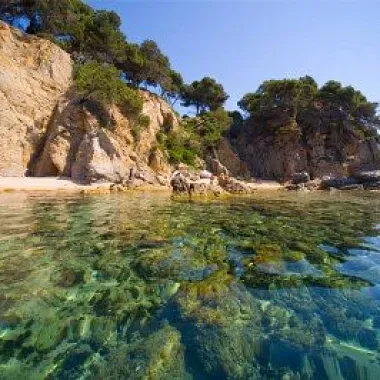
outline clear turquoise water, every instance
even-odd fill
[[[0,195],[0,379],[299,379],[380,379],[380,196],[371,192],[292,194],[276,192],[269,195],[210,202],[173,200],[162,194],[121,195],[93,197],[63,197],[11,194]]]

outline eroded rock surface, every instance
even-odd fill
[[[6,23],[0,22],[0,144],[2,148],[0,154],[0,176],[21,176],[25,174],[29,164],[39,147],[42,143],[59,98],[67,91],[71,83],[72,69],[72,64],[70,56],[51,42],[24,34],[10,27]]]
[[[377,137],[363,138],[360,133],[346,115],[330,110],[316,110],[298,116],[296,120],[281,116],[249,125],[245,125],[231,141],[231,145],[239,160],[228,160],[222,161],[232,172],[236,171],[236,162],[243,162],[239,166],[246,165],[251,176],[284,181],[290,180],[295,173],[302,172],[308,172],[313,180],[327,175],[337,177],[349,176],[353,170],[365,169],[372,170],[380,167],[380,146]],[[224,142],[219,150],[225,151]]]
[[[149,126],[135,133],[136,122],[122,115],[118,108],[114,107],[110,110],[111,126],[106,128],[102,127],[97,117],[88,109],[88,105],[79,97],[71,94],[60,102],[55,116],[52,121],[42,152],[36,162],[33,173],[37,176],[60,176],[71,177],[78,181],[90,182],[100,180],[119,182],[130,176],[130,171],[134,170],[139,172],[144,171],[148,177],[157,174],[166,174],[170,172],[170,168],[164,155],[157,147],[156,135],[162,127],[170,122],[169,128],[177,128],[178,121],[169,107],[164,101],[154,95],[141,91],[140,94],[144,100],[143,114],[149,117],[150,121]]]

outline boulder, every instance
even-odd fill
[[[172,187],[173,192],[177,194],[186,193],[190,194],[190,187],[184,176],[179,172],[175,172],[170,182],[170,186]]]
[[[339,189],[343,187],[349,186],[356,185],[358,184],[356,180],[354,178],[350,177],[342,177],[338,178],[324,177],[321,182],[321,188],[324,189],[335,188]]]
[[[232,177],[225,176],[221,175],[218,179],[220,187],[224,189],[226,191],[233,194],[246,194],[251,193],[255,191],[255,187],[250,183],[245,182]]]
[[[307,183],[310,181],[310,177],[309,173],[305,172],[301,172],[293,174],[292,181],[292,183],[296,185],[301,184]]]
[[[380,170],[373,170],[371,171],[359,171],[354,173],[353,176],[358,182],[363,183],[368,183],[380,181]]]
[[[229,176],[229,171],[226,166],[223,165],[218,159],[210,158],[208,160],[208,165],[210,169],[211,172],[216,176],[225,175]]]
[[[204,170],[200,172],[200,179],[212,179],[213,175],[212,173],[206,170]]]
[[[152,94],[140,91],[140,95],[144,101],[143,114],[149,117],[151,122],[148,127],[141,132],[137,139],[133,134],[133,121],[122,113],[118,107],[112,105],[109,110],[112,127],[105,127],[101,125],[96,115],[74,91],[65,96],[59,103],[56,112],[51,121],[51,125],[40,153],[37,158],[32,174],[39,176],[60,176],[71,177],[80,182],[92,182],[102,180],[118,182],[130,177],[130,167],[143,168],[137,171],[137,178],[150,183],[156,183],[154,176],[158,173],[164,175],[170,173],[170,167],[164,154],[157,146],[156,136],[162,125],[169,110],[169,106],[161,99]]]

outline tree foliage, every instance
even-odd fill
[[[369,120],[374,120],[376,117],[377,104],[369,102],[365,96],[360,91],[356,90],[351,86],[343,87],[340,82],[333,81],[329,81],[321,87],[318,94],[318,98],[325,104],[338,109],[352,116],[356,119]]]
[[[96,101],[105,108],[109,107],[110,105],[115,104],[119,106],[123,113],[129,116],[138,116],[142,110],[143,103],[141,98],[135,90],[127,86],[120,78],[121,72],[114,67],[114,66],[102,64],[95,62],[91,62],[80,66],[76,73],[76,84],[78,88],[82,93],[85,98],[89,98]]]
[[[195,81],[189,85],[184,87],[182,94],[183,101],[183,105],[187,107],[190,106],[195,106],[197,115],[198,115],[207,111],[214,111],[223,106],[228,98],[228,96],[224,90],[223,86],[215,81],[215,79],[208,77],[206,77],[199,81]]]
[[[168,83],[163,89],[163,93],[166,97],[169,102],[173,105],[180,99],[182,93],[183,93],[185,86],[184,81],[182,75],[178,72],[174,70],[170,69],[169,74],[170,79]]]
[[[211,151],[218,146],[224,134],[230,127],[232,120],[228,112],[221,108],[214,111],[205,112],[200,116],[193,118],[184,118],[178,130],[166,134],[160,133],[158,139],[162,146],[167,151],[170,163],[184,163],[193,166],[197,156],[203,156]]]
[[[265,81],[255,93],[247,93],[238,103],[239,107],[249,115],[254,115],[260,117],[270,117],[284,113],[294,117],[299,111],[308,107],[315,98],[319,88],[313,78],[307,76],[297,80],[295,79],[273,80]]]
[[[329,110],[335,111],[345,117],[360,122],[375,123],[379,122],[376,114],[377,104],[369,102],[361,92],[356,90],[351,86],[344,87],[342,84],[336,81],[329,81],[319,89],[314,79],[308,76],[297,79],[270,80],[263,83],[256,92],[246,94],[238,103],[239,107],[251,118],[269,118],[285,116],[295,118],[303,111],[318,110],[322,112]]]
[[[203,147],[207,149],[217,148],[223,135],[231,126],[232,120],[227,111],[222,108],[217,109],[206,113],[202,115],[201,122],[197,128],[197,132],[201,139]]]

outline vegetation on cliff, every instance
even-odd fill
[[[117,104],[125,115],[138,115],[141,111],[144,103],[135,90],[125,85],[120,78],[122,73],[113,66],[108,66],[96,62],[92,62],[79,66],[76,75],[76,82],[78,89],[82,92],[85,97],[90,97],[102,107],[108,107],[113,104]]]
[[[380,121],[377,115],[377,104],[369,102],[362,93],[351,86],[344,87],[341,83],[331,80],[319,88],[315,80],[310,75],[296,79],[270,80],[262,83],[256,92],[245,94],[238,104],[251,121],[260,121],[279,118],[299,120],[307,113],[329,113],[334,116],[332,119],[337,119],[351,121],[353,125],[369,134],[374,131],[373,127],[380,126]]]
[[[170,132],[169,134],[159,133],[159,141],[167,152],[171,163],[185,163],[193,166],[197,156],[204,157],[219,145],[223,135],[231,126],[232,120],[228,112],[222,108],[218,108],[212,111],[202,113],[200,116],[193,118],[184,118],[180,126],[179,130]]]

